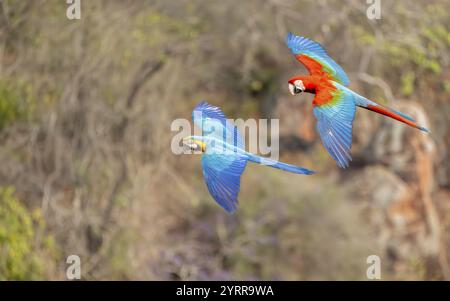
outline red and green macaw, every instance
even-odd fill
[[[310,76],[297,76],[289,79],[289,91],[294,95],[304,92],[316,94],[313,103],[313,111],[317,121],[317,129],[324,146],[340,167],[344,168],[348,167],[351,160],[350,150],[352,142],[352,126],[357,106],[364,108],[395,119],[425,132],[430,132],[426,128],[419,126],[415,120],[407,115],[376,103],[354,92],[348,88],[349,80],[343,69],[331,58],[320,44],[307,38],[298,36],[288,33],[286,43],[293,53],[298,61],[304,65],[309,72]]]

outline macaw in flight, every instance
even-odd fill
[[[376,103],[354,92],[348,88],[349,78],[341,67],[331,58],[320,44],[307,38],[288,33],[285,42],[300,63],[304,65],[309,72],[310,76],[297,76],[289,79],[289,92],[294,95],[304,92],[316,94],[313,103],[313,112],[317,120],[317,129],[325,148],[341,168],[347,168],[351,159],[350,150],[352,142],[352,126],[357,106],[364,108],[395,119],[425,132],[430,132],[425,128],[418,125],[414,119],[407,115]]]
[[[236,128],[231,122],[227,120],[220,108],[213,106],[206,102],[202,102],[197,105],[192,114],[194,124],[202,130],[202,136],[190,136],[183,138],[183,145],[193,151],[202,151],[202,166],[204,179],[210,193],[217,203],[228,212],[231,213],[237,209],[238,201],[238,195],[240,188],[240,179],[248,161],[269,166],[294,173],[310,175],[314,173],[314,171],[262,157],[246,152],[243,138]]]

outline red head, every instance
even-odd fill
[[[292,95],[295,95],[305,91],[306,89],[301,79],[296,79],[294,78],[289,80],[289,90]]]
[[[297,76],[297,77],[290,78],[288,82],[289,86],[289,90],[292,95],[295,95],[304,92],[314,93],[315,91],[315,86],[311,79],[309,77],[305,76]]]

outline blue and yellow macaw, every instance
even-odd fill
[[[306,76],[297,76],[288,80],[289,91],[294,95],[304,92],[316,94],[313,103],[313,111],[317,121],[317,128],[324,146],[328,152],[336,162],[338,166],[344,168],[348,166],[351,159],[350,150],[352,142],[352,126],[357,106],[370,110],[397,120],[425,132],[430,132],[426,128],[419,125],[412,117],[388,107],[381,105],[358,94],[348,88],[349,79],[344,70],[331,58],[320,44],[307,38],[298,36],[288,33],[286,43],[298,61],[306,67],[310,74]]]
[[[237,209],[238,203],[238,195],[240,188],[240,179],[248,161],[269,166],[294,173],[309,175],[315,173],[305,168],[295,166],[255,155],[245,151],[245,145],[242,137],[235,126],[227,120],[223,112],[217,107],[211,105],[206,102],[202,102],[197,105],[192,114],[194,124],[202,130],[202,136],[190,136],[183,138],[183,144],[191,150],[202,152],[202,165],[204,178],[208,189],[210,193],[218,204],[228,212],[231,213]]]

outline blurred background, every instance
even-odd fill
[[[450,142],[450,0],[381,1],[381,20],[369,20],[365,14],[369,6],[365,0],[174,1],[114,0],[81,0],[81,20],[67,20],[65,0],[0,0],[0,279],[66,279],[67,255],[80,255],[82,279],[215,280],[366,280],[367,257],[373,254],[381,257],[382,279],[429,280],[450,279],[450,168],[448,151]],[[222,108],[229,118],[280,118],[280,160],[319,170],[316,176],[298,176],[251,164],[242,177],[239,209],[235,215],[226,214],[211,198],[202,179],[200,156],[172,155],[170,122],[177,118],[190,118],[193,107],[203,98]],[[351,80],[350,88],[367,97],[413,116],[432,131],[430,135],[368,111],[358,109],[354,129],[353,162],[348,170],[340,170],[325,151],[315,131],[315,121],[311,111],[312,95],[290,96],[286,79],[306,72],[283,43],[288,30],[322,43],[330,54],[347,72]]]

